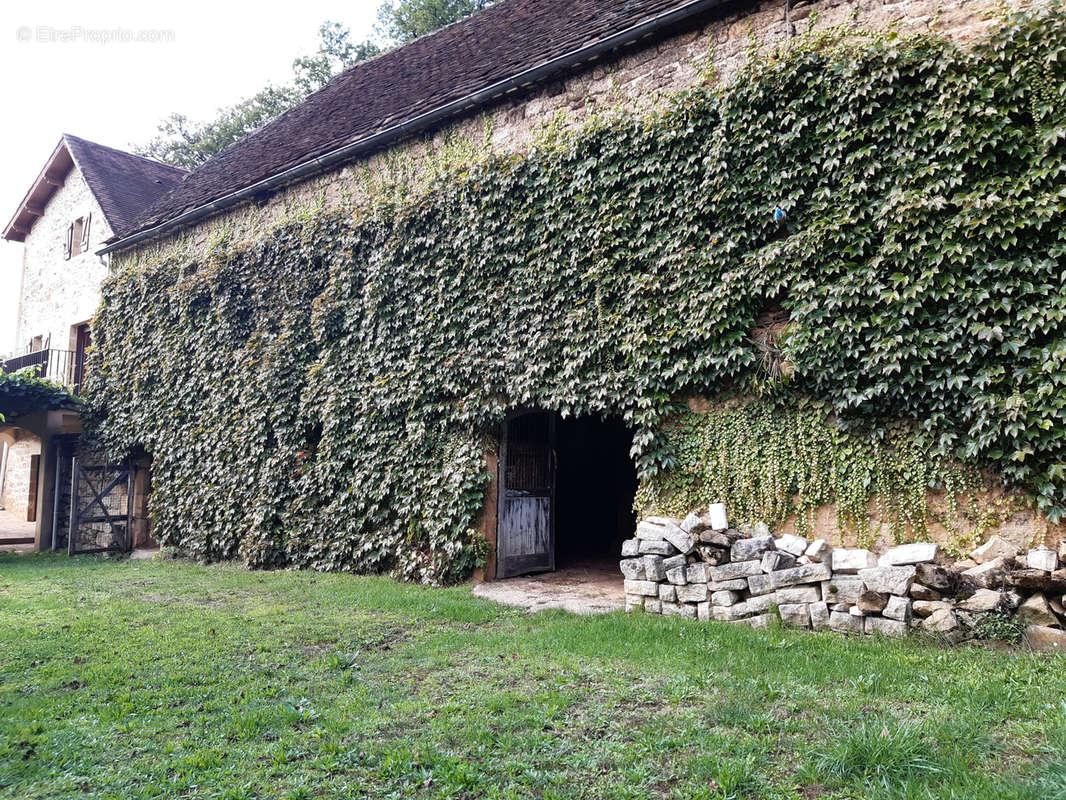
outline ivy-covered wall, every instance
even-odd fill
[[[636,430],[634,457],[646,481],[677,465],[678,454],[662,427],[683,397],[731,390],[810,399],[847,426],[909,418],[945,455],[994,470],[1031,490],[1038,508],[1057,518],[1066,508],[1066,320],[1063,170],[1066,165],[1066,19],[1061,4],[1004,24],[988,42],[967,53],[936,37],[866,36],[845,44],[823,37],[800,40],[788,55],[755,63],[725,88],[697,87],[652,117],[605,117],[546,141],[523,157],[499,157],[444,177],[423,195],[358,215],[322,212],[292,221],[251,246],[222,241],[195,259],[176,256],[120,269],[106,285],[90,364],[97,433],[116,451],[145,450],[153,456],[155,532],[162,540],[209,558],[243,557],[250,565],[380,570],[430,582],[462,578],[484,552],[472,527],[484,501],[486,439],[507,410],[518,406],[623,416]],[[767,373],[765,348],[750,335],[758,314],[777,304],[792,318],[779,344],[789,370]]]

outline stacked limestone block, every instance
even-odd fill
[[[683,520],[650,516],[638,524],[636,537],[623,543],[621,566],[628,610],[743,623],[765,628],[776,616],[786,625],[800,628],[903,637],[912,627],[938,633],[956,642],[974,637],[984,616],[991,613],[1014,615],[1027,626],[1026,641],[1034,648],[1066,651],[1066,569],[1059,569],[1062,553],[1039,546],[1021,555],[1014,546],[996,537],[972,552],[969,559],[951,564],[935,543],[922,542],[895,546],[879,556],[866,549],[832,548],[822,539],[811,542],[789,533],[775,538],[764,524],[742,529],[712,526],[711,514],[691,514]]]

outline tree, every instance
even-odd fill
[[[386,0],[378,9],[378,32],[395,44],[402,44],[435,31],[445,26],[481,10],[491,4],[494,0]]]
[[[173,113],[159,123],[157,137],[135,150],[142,154],[176,166],[194,169],[225,148],[274,119],[326,84],[334,75],[347,68],[471,14],[489,5],[494,0],[386,0],[378,9],[377,33],[381,43],[369,39],[359,42],[352,41],[350,30],[336,22],[325,21],[319,28],[319,47],[316,54],[295,58],[292,84],[279,86],[269,85],[254,95],[219,110],[213,119],[201,122],[192,121],[185,114]]]

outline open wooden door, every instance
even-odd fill
[[[511,418],[504,423],[501,450],[496,577],[501,578],[534,572],[550,571],[555,569],[554,504],[556,466],[555,459],[555,415],[542,412],[532,412]]]

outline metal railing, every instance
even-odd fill
[[[58,382],[69,388],[75,394],[80,393],[84,381],[85,367],[85,353],[65,350],[43,349],[12,357],[0,361],[0,370],[10,373],[27,368],[33,368],[35,375]]]

